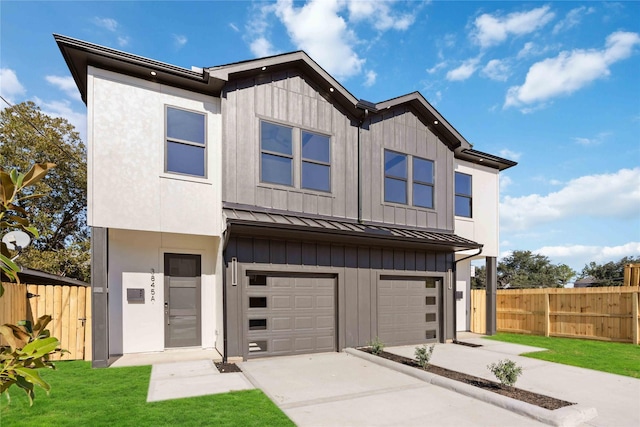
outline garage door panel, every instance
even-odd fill
[[[280,277],[272,276],[265,279],[266,286],[247,286],[248,298],[263,296],[269,298],[266,307],[249,308],[248,313],[249,320],[264,316],[267,327],[259,329],[249,329],[247,335],[250,357],[296,354],[325,351],[336,351],[335,326],[335,277]],[[255,343],[261,343],[256,347]]]
[[[378,281],[378,311],[377,315],[378,337],[387,345],[401,345],[422,343],[429,340],[437,339],[439,327],[439,302],[438,294],[439,290],[436,284],[439,278],[383,278]]]

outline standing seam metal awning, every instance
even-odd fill
[[[302,237],[310,233],[317,234],[316,239],[341,241],[346,238],[355,242],[353,239],[375,240],[379,244],[422,246],[432,249],[456,251],[482,248],[482,244],[460,237],[452,233],[430,231],[369,223],[359,223],[346,220],[342,220],[304,216],[288,212],[284,213],[271,211],[267,212],[249,209],[242,209],[227,206],[223,210],[228,228],[232,230],[236,228],[243,230],[247,235],[252,230],[258,235],[269,235],[278,232],[277,236],[288,237],[295,235]]]

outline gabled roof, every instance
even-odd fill
[[[428,250],[449,251],[457,251],[481,248],[483,245],[447,232],[435,231],[409,227],[392,226],[370,222],[359,223],[353,220],[305,214],[303,215],[286,211],[282,211],[231,204],[225,204],[223,209],[228,228],[232,233],[237,230],[252,236],[271,236],[275,235],[281,238],[303,238],[313,235],[314,240],[326,240],[330,242],[337,242],[341,241],[352,244],[365,244],[388,247],[408,247]]]
[[[389,109],[405,105],[411,107],[419,117],[454,152],[456,157],[497,169],[502,170],[517,164],[508,160],[473,150],[471,145],[418,91],[377,103],[357,99],[336,80],[303,51],[299,51],[206,68],[195,71],[176,66],[54,33],[54,38],[62,53],[85,103],[87,102],[87,66],[94,66],[138,78],[218,97],[228,82],[293,68],[299,69],[304,75],[312,80],[322,95],[328,100],[340,106],[353,118],[361,121],[372,115],[382,114]]]

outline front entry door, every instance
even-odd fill
[[[165,254],[165,300],[164,304],[165,316],[165,348],[201,346],[201,259],[200,255],[178,254]]]

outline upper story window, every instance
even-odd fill
[[[467,174],[456,172],[455,175],[455,215],[472,218],[472,176]]]
[[[293,186],[293,147],[292,128],[262,121],[261,124],[261,181],[291,186]]]
[[[428,208],[434,208],[434,165],[433,161],[416,157],[413,157],[413,205]]]
[[[260,156],[261,182],[271,183],[327,192],[331,192],[331,164],[330,137],[325,135],[273,123],[262,121],[260,130],[261,150]]]
[[[384,198],[385,202],[409,204],[420,207],[430,208],[434,208],[434,187],[435,183],[434,174],[434,163],[433,161],[388,150],[384,151]]]
[[[165,159],[165,171],[170,172],[201,177],[206,177],[206,132],[205,115],[203,114],[167,106],[166,109],[166,123],[165,132],[166,136]]]
[[[302,148],[301,152],[302,160],[301,187],[305,188],[329,192],[331,187],[330,150],[330,141],[329,137],[305,131],[302,131],[302,137],[301,142]]]
[[[384,155],[384,171],[385,175],[384,194],[384,201],[389,202],[407,204],[408,197],[407,192],[407,174],[408,170],[407,159],[407,155],[401,154],[393,151],[385,150]]]

